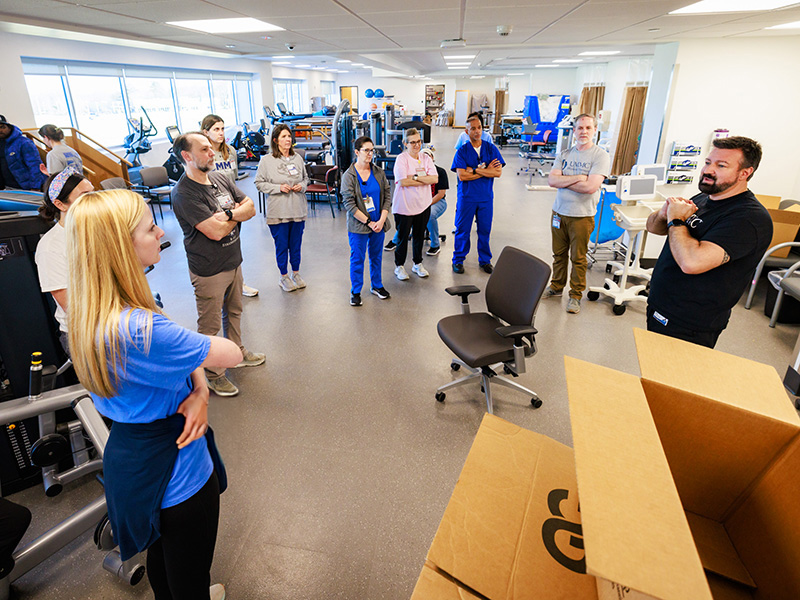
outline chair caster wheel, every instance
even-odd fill
[[[590,291],[587,293],[587,297],[589,301],[594,301],[598,300],[600,295],[599,292],[595,291]]]
[[[797,398],[794,403],[796,409],[799,410],[800,410],[800,398]]]
[[[512,377],[514,373],[513,372],[507,365],[504,365],[503,370],[504,368],[504,373],[508,375],[512,375]]]
[[[533,397],[531,400],[531,404],[534,409],[537,409],[541,407],[543,403],[542,402],[538,397]]]
[[[443,403],[447,395],[443,392],[438,392],[435,394],[435,398],[437,402]]]
[[[603,286],[605,290],[610,290],[610,286],[608,282],[606,281]]]
[[[613,277],[612,278],[614,283],[618,284],[620,280],[620,276],[618,275],[613,275]]]
[[[614,315],[621,315],[625,313],[626,309],[626,305],[615,305],[612,307],[612,311]]]
[[[461,367],[461,365],[455,362],[452,362],[450,366],[451,370],[454,371],[458,371]]]

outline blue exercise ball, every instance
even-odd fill
[[[365,90],[365,94],[366,98],[372,98],[375,94],[375,92],[370,88],[369,88]]]
[[[374,93],[375,97],[379,98],[383,98],[385,95],[384,91],[382,89],[378,88],[379,89],[376,89]]]

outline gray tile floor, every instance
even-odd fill
[[[431,277],[400,282],[394,278],[392,256],[384,252],[384,283],[393,295],[387,302],[365,293],[362,308],[349,307],[348,250],[345,213],[337,212],[335,220],[323,204],[310,214],[304,238],[302,272],[309,288],[289,294],[280,291],[272,241],[260,215],[243,226],[245,281],[261,291],[257,298],[245,299],[244,340],[249,349],[268,353],[266,366],[233,371],[232,378],[242,391],[238,398],[212,398],[210,415],[228,470],[231,485],[222,498],[222,513],[213,578],[227,585],[229,599],[296,600],[300,599],[397,600],[409,597],[429,546],[485,410],[478,387],[463,387],[448,393],[445,404],[434,402],[434,389],[453,378],[449,368],[450,354],[435,332],[438,318],[459,312],[458,301],[443,292],[448,285],[470,283],[483,287],[488,276],[478,271],[475,251],[467,258],[465,275],[455,275],[450,268],[455,192],[453,188],[440,230],[449,236],[439,256],[424,258]],[[534,411],[525,396],[502,388],[494,390],[496,415],[570,445],[571,437],[563,365],[565,354],[638,375],[632,328],[645,326],[644,305],[631,305],[623,316],[613,316],[608,301],[584,302],[580,315],[567,315],[564,298],[542,302],[537,319],[539,353],[519,381],[538,392],[545,405]],[[101,558],[88,533],[14,584],[18,598],[43,600],[152,598],[147,582],[127,589],[101,568]],[[496,186],[492,246],[496,256],[505,245],[514,245],[550,261],[549,212],[554,192],[526,192],[527,175],[515,175],[522,162],[513,147],[503,150],[508,165]],[[782,324],[772,331],[763,312],[763,281],[753,311],[738,305],[717,349],[770,364],[783,376],[799,328]],[[165,215],[166,238],[174,243],[149,277],[152,288],[161,293],[169,316],[189,329],[195,326],[195,309],[179,227],[171,213]],[[101,493],[100,485],[87,476],[50,500],[36,487],[11,497],[33,509],[35,519],[27,540],[50,527]],[[449,167],[457,131],[433,128],[438,162]],[[589,285],[601,285],[605,274],[602,262],[589,273]],[[244,191],[256,198],[251,176],[241,182]],[[481,297],[472,296],[476,310],[484,305]]]

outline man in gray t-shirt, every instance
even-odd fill
[[[222,328],[225,336],[239,345],[244,359],[237,367],[262,365],[265,361],[265,354],[247,351],[241,341],[242,288],[241,253],[239,235],[242,222],[249,220],[255,215],[254,203],[222,173],[214,172],[214,152],[207,137],[198,131],[177,136],[173,145],[174,155],[184,164],[185,170],[171,194],[175,214],[183,231],[191,281],[194,288],[198,314],[198,333],[214,336]],[[225,376],[225,369],[206,368],[209,389],[221,396],[232,396],[238,394],[238,388]]]
[[[574,314],[580,312],[580,301],[586,286],[586,277],[588,242],[594,227],[594,218],[600,193],[600,186],[610,170],[608,153],[593,143],[596,130],[596,119],[593,115],[583,114],[576,118],[574,126],[575,146],[561,153],[550,172],[547,183],[557,190],[551,218],[551,225],[553,256],[553,271],[551,283],[544,292],[543,298],[561,296],[566,285],[568,262],[572,264],[567,312]]]

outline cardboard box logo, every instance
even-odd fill
[[[548,507],[553,517],[545,520],[542,526],[542,537],[545,548],[558,563],[570,570],[580,574],[586,574],[586,565],[585,554],[579,559],[573,559],[561,550],[556,540],[557,534],[563,530],[572,534],[569,538],[569,545],[580,550],[584,550],[582,527],[580,523],[566,520],[561,510],[561,503],[569,497],[569,491],[565,489],[554,489],[549,493],[547,501]]]

